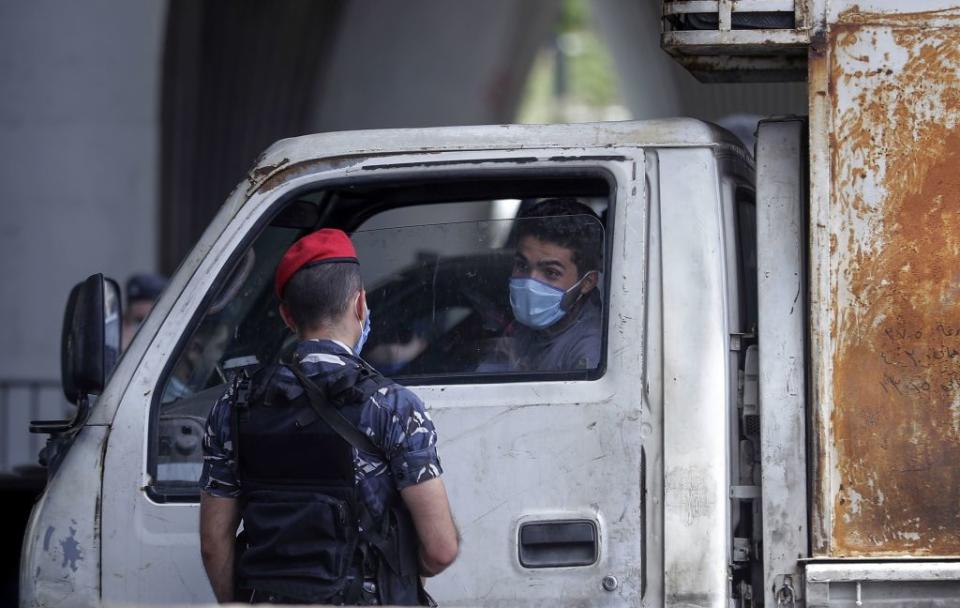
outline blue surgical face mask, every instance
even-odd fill
[[[517,277],[511,278],[509,282],[511,306],[515,317],[522,324],[535,329],[543,329],[554,324],[562,318],[566,313],[562,306],[563,299],[569,293],[579,287],[585,275],[566,291],[528,277],[524,278]]]
[[[368,307],[364,321],[361,326],[361,333],[353,350],[355,355],[359,355],[369,335],[371,327],[371,312]]]

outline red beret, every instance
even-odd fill
[[[298,270],[309,264],[340,262],[347,262],[358,263],[355,249],[349,237],[342,230],[325,228],[312,233],[296,241],[284,254],[277,267],[275,278],[275,287],[277,296],[282,299],[283,290],[286,284]]]

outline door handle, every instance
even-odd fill
[[[598,537],[596,521],[588,520],[565,520],[561,521],[543,521],[522,523],[519,529],[519,561],[522,566],[528,568],[541,568],[587,566],[594,564],[598,557]]]

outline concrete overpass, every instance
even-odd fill
[[[0,69],[5,87],[0,99],[0,272],[5,279],[0,284],[0,381],[42,380],[38,395],[25,385],[9,383],[1,423],[0,471],[33,459],[42,437],[30,439],[24,429],[30,417],[57,417],[62,406],[57,387],[60,326],[66,295],[74,283],[99,270],[122,281],[133,272],[173,269],[259,152],[276,139],[311,132],[348,129],[512,122],[536,51],[551,37],[561,6],[557,0],[458,2],[415,0],[402,3],[293,0],[270,2],[219,0],[157,0],[149,2],[27,0],[0,4]],[[805,112],[804,85],[700,84],[658,48],[659,4],[650,0],[586,0],[600,36],[609,43],[624,97],[634,118],[688,115],[715,120],[735,112],[767,114]]]

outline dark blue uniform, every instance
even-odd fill
[[[398,490],[440,476],[442,471],[437,453],[435,428],[420,399],[406,388],[381,378],[375,391],[352,408],[356,426],[380,450],[379,454],[369,453],[350,446],[353,464],[353,486],[371,521],[391,521],[397,514],[387,513],[399,503]],[[244,499],[244,509],[256,504],[259,489],[244,486],[245,472],[253,471],[256,461],[238,468],[235,463],[236,389],[235,384],[211,409],[204,438],[204,463],[200,481],[201,488],[211,496]],[[352,382],[354,375],[367,366],[343,344],[328,340],[299,342],[295,351],[302,370],[319,387],[335,387],[345,379]],[[273,400],[279,405],[278,414],[282,419],[284,405],[304,402],[302,386],[287,366],[275,366],[266,374],[255,375],[250,389],[251,401]],[[290,460],[305,457],[299,448],[276,456],[264,451],[263,444],[248,446],[240,442],[240,464],[256,451],[260,460],[277,458],[291,464],[287,470],[298,471],[320,470],[329,465],[324,446],[308,439],[314,450],[309,462]],[[245,528],[251,530],[255,511],[244,511]],[[260,407],[258,416],[270,415],[271,408]]]
[[[395,383],[369,399],[362,412],[360,429],[390,458],[388,463],[375,456],[354,450],[356,482],[372,514],[381,514],[385,496],[400,489],[440,476],[442,471],[436,448],[436,430],[421,400],[411,391]],[[231,389],[214,406],[209,415],[204,440],[204,463],[199,486],[212,496],[235,498],[240,495],[240,484],[234,471],[231,432]],[[304,341],[297,346],[297,353],[307,376],[333,375],[348,362],[358,360],[346,346],[332,341]],[[273,379],[292,401],[304,391],[289,369],[280,368]]]

